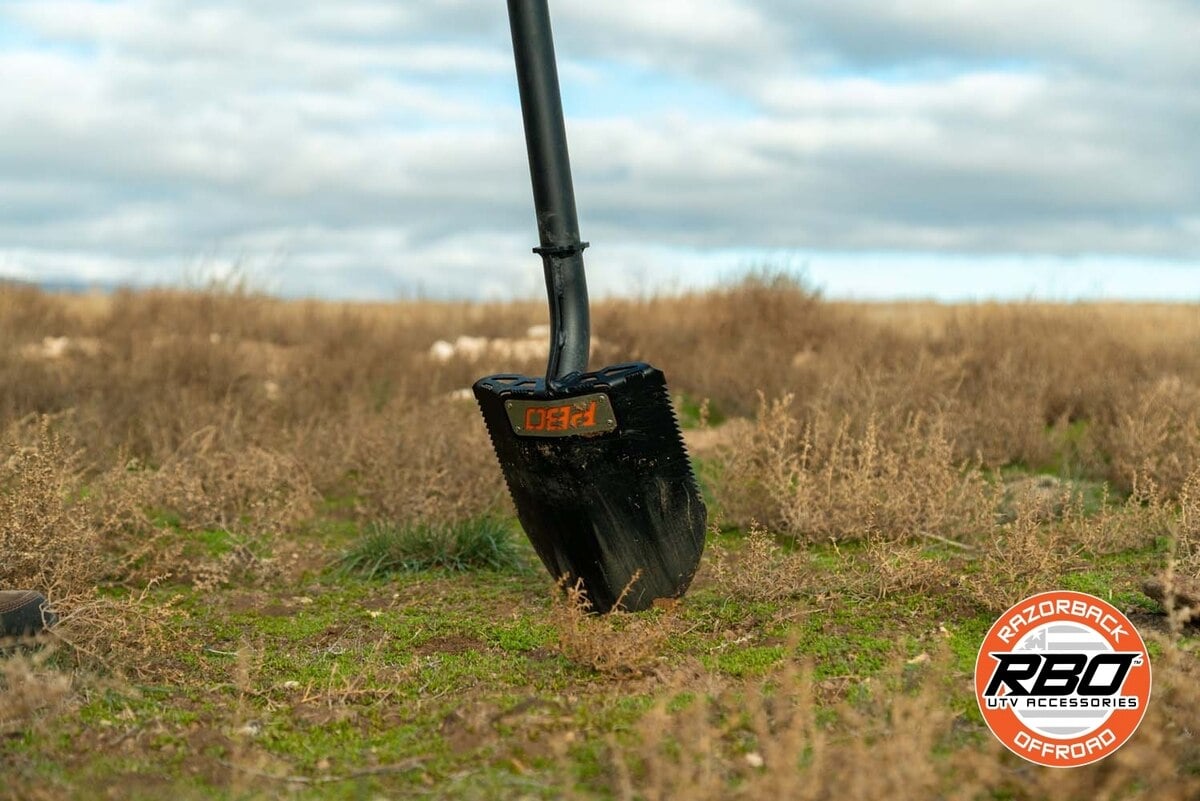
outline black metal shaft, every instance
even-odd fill
[[[507,0],[539,235],[540,247],[534,249],[543,259],[550,313],[551,339],[547,373],[547,384],[570,373],[586,370],[589,356],[590,330],[587,289],[582,252],[587,246],[580,238],[547,0]]]

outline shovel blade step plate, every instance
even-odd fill
[[[696,571],[704,544],[706,512],[667,392],[663,373],[645,363],[629,363],[568,377],[548,390],[543,379],[509,374],[481,378],[473,387],[523,528],[551,575],[573,583],[581,578],[594,612],[608,612],[620,601],[621,609],[636,611],[648,608],[655,599],[682,595]]]

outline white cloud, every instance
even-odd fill
[[[698,269],[711,276],[737,252],[887,251],[1200,259],[1200,154],[1193,141],[1200,124],[1199,6],[1182,0],[1015,2],[716,0],[706,3],[556,0],[553,10],[565,91],[606,96],[601,112],[568,121],[583,233],[595,243],[589,264],[609,254],[620,262],[592,272],[598,292]],[[420,4],[359,0],[333,5],[135,0],[104,2],[38,0],[1,4],[0,91],[0,273],[74,272],[124,279],[178,274],[197,260],[251,262],[284,290],[356,294],[336,287],[343,275],[374,292],[529,294],[540,287],[530,195],[503,4],[476,0]],[[660,108],[637,97],[667,98]]]

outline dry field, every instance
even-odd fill
[[[586,616],[579,598],[554,587],[520,534],[476,408],[460,391],[486,372],[543,369],[542,359],[512,345],[546,317],[542,304],[340,304],[276,301],[234,287],[70,298],[0,285],[0,587],[37,587],[50,594],[63,619],[47,647],[0,654],[0,798],[295,798],[934,799],[1200,799],[1200,677],[1195,630],[1174,598],[1200,584],[1200,307],[1139,305],[866,305],[826,302],[788,279],[762,275],[708,294],[600,303],[594,311],[595,365],[642,358],[666,370],[714,523],[701,572],[687,597],[640,615]],[[1110,599],[1129,614],[1151,645],[1155,686],[1149,713],[1133,740],[1108,761],[1069,771],[1036,768],[1007,753],[982,725],[969,680],[982,635],[1000,610],[1036,590],[1077,589]],[[1145,595],[1151,578],[1168,592]]]

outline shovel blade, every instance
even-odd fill
[[[687,588],[697,568],[704,543],[706,512],[666,389],[664,373],[644,363],[630,363],[570,376],[548,388],[543,379],[516,375],[494,375],[479,380],[473,387],[522,526],[553,577],[582,582],[594,612],[605,613],[617,605],[632,612],[648,608],[656,598],[679,597]]]

